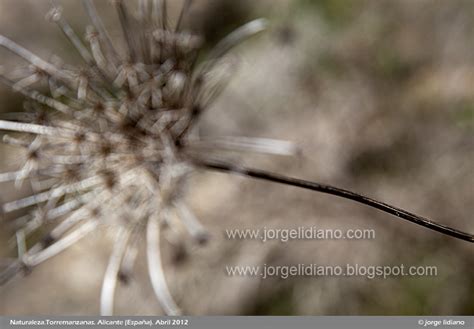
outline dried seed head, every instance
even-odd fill
[[[20,92],[29,100],[26,113],[11,121],[0,120],[0,129],[20,133],[21,140],[11,142],[27,149],[26,159],[17,172],[0,175],[0,182],[11,181],[18,183],[26,179],[31,181],[34,192],[31,196],[3,204],[0,208],[0,213],[7,213],[26,208],[37,207],[42,216],[27,215],[26,227],[18,231],[29,236],[44,223],[57,223],[56,227],[34,246],[19,253],[17,269],[34,267],[60,252],[105,223],[116,232],[116,240],[104,280],[101,303],[102,314],[112,313],[114,291],[117,280],[127,283],[134,257],[128,256],[143,232],[147,231],[147,253],[150,277],[157,296],[165,311],[170,314],[180,313],[166,286],[159,253],[159,223],[184,227],[198,244],[205,244],[210,236],[181,198],[189,172],[193,168],[191,154],[206,147],[269,152],[273,153],[282,146],[261,140],[223,140],[214,144],[191,137],[191,133],[202,114],[222,89],[218,83],[207,83],[224,55],[237,44],[265,28],[263,19],[250,22],[229,35],[210,52],[206,61],[196,65],[203,38],[178,29],[190,1],[186,1],[176,29],[167,24],[166,1],[140,1],[138,17],[133,16],[122,0],[114,2],[122,27],[126,52],[122,54],[117,50],[91,0],[83,0],[92,25],[86,27],[85,44],[63,16],[61,8],[54,6],[46,18],[58,25],[85,63],[78,67],[64,65],[62,60],[45,61],[9,39],[0,35],[0,45],[26,60],[31,65],[25,76],[15,79],[2,72],[0,80]],[[180,222],[166,220],[169,212],[177,213]],[[39,93],[45,86],[49,93]]]

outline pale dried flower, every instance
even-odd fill
[[[0,80],[27,97],[26,112],[8,114],[8,120],[0,120],[0,129],[14,132],[16,136],[5,135],[3,141],[26,149],[22,167],[17,172],[0,173],[0,182],[12,181],[18,187],[27,179],[35,193],[27,197],[2,204],[1,210],[5,214],[28,208],[28,214],[13,221],[20,227],[17,231],[18,260],[12,263],[3,274],[4,281],[17,271],[30,269],[59,253],[99,227],[106,227],[115,233],[115,244],[104,278],[101,301],[101,314],[112,315],[115,286],[119,277],[127,275],[133,264],[136,245],[142,234],[146,234],[149,275],[157,297],[167,314],[179,314],[180,310],[173,300],[167,286],[161,262],[159,247],[160,228],[164,225],[184,227],[198,244],[204,244],[208,237],[206,231],[182,199],[188,175],[195,168],[191,156],[198,150],[212,147],[289,153],[288,144],[275,141],[228,138],[210,141],[202,140],[192,131],[201,115],[221,92],[224,84],[215,73],[228,51],[245,39],[265,29],[266,23],[263,19],[255,20],[235,30],[214,47],[202,62],[197,62],[202,43],[201,37],[180,29],[192,1],[185,1],[177,23],[172,27],[167,18],[167,2],[163,0],[140,0],[136,16],[122,1],[114,1],[124,35],[125,51],[122,55],[112,41],[91,0],[84,0],[83,4],[92,22],[86,29],[87,46],[64,18],[60,7],[55,4],[46,17],[58,26],[83,59],[85,65],[77,66],[65,65],[57,58],[47,62],[1,34],[0,45],[27,61],[29,65],[20,78],[13,79],[2,73]],[[50,223],[57,224],[45,237],[30,248],[26,248],[26,240],[39,229]],[[48,86],[49,92],[45,94],[36,91]]]

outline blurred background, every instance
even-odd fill
[[[200,131],[207,136],[235,135],[275,138],[293,141],[302,149],[302,155],[294,158],[260,156],[233,157],[246,164],[289,175],[343,187],[394,205],[470,233],[474,232],[474,138],[474,0],[261,0],[195,0],[185,26],[203,34],[209,48],[230,31],[251,19],[264,17],[270,20],[270,29],[238,47],[231,55],[240,63],[226,91],[206,114]],[[189,256],[177,262],[176,251],[167,244],[163,245],[166,273],[172,293],[186,314],[289,315],[445,315],[474,314],[474,250],[471,244],[459,241],[350,201],[270,183],[217,173],[199,172],[193,176],[187,196],[195,212],[212,234],[212,241],[202,249],[191,246]],[[34,269],[28,276],[16,278],[0,289],[0,314],[98,315],[100,289],[111,246],[107,235],[95,234],[69,250]],[[55,25],[44,20],[50,6],[47,0],[0,0],[0,32],[46,59],[54,54],[73,62],[79,59]],[[397,277],[370,280],[362,277],[295,277],[286,279],[226,276],[225,266],[244,265],[288,265],[301,263],[327,265],[363,264],[376,265],[438,266],[437,277]],[[329,229],[375,229],[375,240],[269,242],[229,240],[224,233],[227,228],[296,228],[302,226]],[[136,272],[129,283],[118,288],[115,313],[149,315],[162,313],[147,278],[145,257],[139,257]],[[89,22],[79,1],[60,1],[66,18],[82,37]],[[20,111],[23,99],[4,86],[0,86],[0,112]],[[117,18],[107,1],[96,1],[113,36],[120,37]],[[14,149],[0,144],[0,172],[19,166]],[[6,68],[23,63],[3,49],[0,53],[1,65]],[[1,200],[11,200],[22,193],[3,183],[0,187]],[[8,226],[3,224],[0,236],[4,243],[9,237]],[[172,19],[182,2],[171,2]],[[10,255],[3,242],[1,256]]]

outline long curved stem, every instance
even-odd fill
[[[117,235],[112,254],[111,254],[104,278],[101,293],[101,299],[100,303],[101,313],[102,316],[113,316],[114,297],[118,275],[123,258],[128,245],[128,242],[130,237],[131,231],[127,229],[123,228]]]
[[[223,162],[202,160],[195,160],[196,164],[203,168],[213,170],[231,173],[240,174],[249,177],[301,188],[337,196],[342,198],[349,199],[354,201],[380,210],[393,215],[397,217],[414,223],[424,227],[447,235],[459,239],[474,243],[474,235],[450,227],[442,224],[437,223],[427,218],[411,213],[407,211],[353,192],[332,186],[285,176],[257,169],[243,167]]]
[[[160,246],[160,240],[159,223],[157,217],[149,217],[146,233],[148,267],[148,270],[151,282],[156,296],[167,315],[180,315],[181,311],[174,301],[168,288],[161,261]]]

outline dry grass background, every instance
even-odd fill
[[[236,159],[245,163],[294,176],[328,183],[362,193],[469,232],[474,232],[473,154],[474,72],[474,2],[467,0],[440,1],[435,0],[359,1],[325,0],[264,0],[257,3],[216,0],[198,0],[190,21],[204,30],[211,41],[234,26],[261,15],[271,19],[271,30],[238,48],[239,68],[226,92],[208,112],[202,125],[202,133],[210,136],[222,134],[291,139],[303,149],[303,156],[295,159],[255,156]],[[474,314],[474,251],[471,244],[458,241],[345,200],[219,173],[199,173],[194,176],[188,195],[191,204],[213,236],[210,244],[202,249],[193,248],[190,257],[180,264],[172,263],[173,249],[164,244],[168,280],[173,293],[187,314],[292,314],[296,315],[361,314]],[[98,314],[101,281],[110,250],[106,236],[96,234],[39,267],[26,277],[19,277],[0,289],[0,314]],[[225,276],[225,265],[264,264],[304,264],[435,265],[440,273],[434,278],[397,278],[368,280],[361,278],[295,278],[284,280]],[[48,1],[0,0],[0,32],[47,57],[53,53],[71,57],[68,47],[54,27],[43,20]],[[370,241],[303,241],[262,243],[254,241],[233,241],[225,239],[223,230],[231,228],[288,228],[314,225],[321,228],[374,228],[377,239]],[[117,314],[157,314],[161,312],[146,278],[145,259],[139,259],[136,274],[130,284],[119,289],[116,306]],[[0,87],[0,111],[10,111],[22,104],[16,95]],[[64,1],[65,13],[76,27],[85,17],[78,3]],[[15,166],[15,158],[6,147],[0,146],[0,168]],[[11,188],[0,186],[2,199],[13,198]],[[1,63],[11,63],[15,60],[2,50]],[[113,25],[113,15],[106,20]]]

